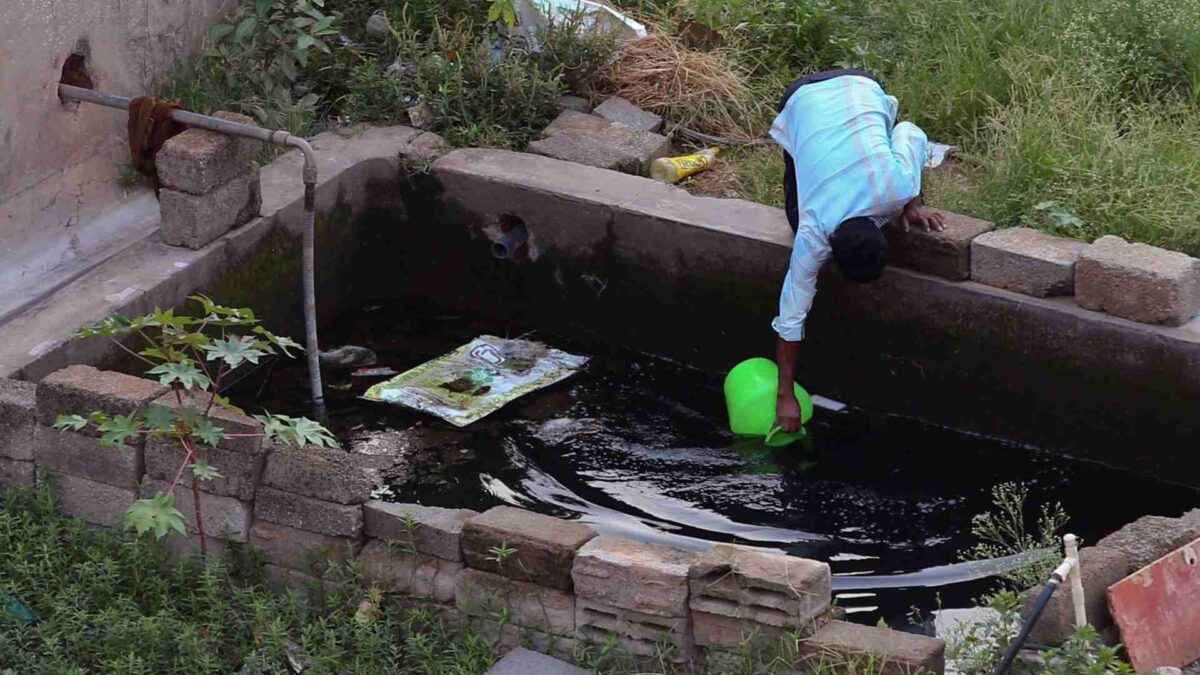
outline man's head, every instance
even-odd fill
[[[858,217],[843,221],[829,238],[833,257],[841,274],[850,280],[861,283],[872,282],[881,276],[888,262],[889,254],[889,245],[883,233],[870,218]]]

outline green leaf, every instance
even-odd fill
[[[285,76],[291,81],[295,81],[299,75],[298,71],[292,59],[285,57],[281,55],[281,58],[276,63]]]
[[[217,24],[210,29],[209,34],[209,39],[214,45],[218,44],[226,37],[234,31],[234,26],[227,24]]]
[[[174,413],[171,409],[164,406],[155,404],[149,406],[142,416],[144,422],[148,430],[152,432],[168,432],[172,430],[175,417]]]
[[[297,17],[292,20],[292,26],[297,29],[306,28],[307,26],[315,24],[315,22],[313,19],[306,17]]]
[[[77,337],[93,337],[97,336],[114,337],[125,335],[144,326],[145,317],[131,319],[120,314],[113,314],[91,327],[82,329],[76,333]]]
[[[315,93],[309,93],[300,99],[297,103],[298,106],[310,108],[316,105],[320,99],[319,95]]]
[[[254,417],[264,425],[264,436],[269,440],[280,440],[289,441],[301,446],[308,445],[336,448],[338,444],[336,439],[330,431],[320,424],[306,418],[294,418],[284,415],[271,415],[270,413]]]
[[[185,316],[175,317],[173,308],[165,311],[156,307],[153,314],[144,318],[144,325],[151,326],[161,327],[165,329],[184,330],[196,320]]]
[[[193,405],[186,405],[175,411],[176,418],[179,423],[191,429],[205,419],[203,411]]]
[[[160,383],[167,385],[171,385],[177,382],[185,389],[190,390],[194,389],[207,390],[212,386],[212,381],[189,361],[185,360],[181,362],[162,364],[148,371],[149,374],[158,376]]]
[[[318,35],[332,34],[338,31],[332,26],[336,20],[335,16],[330,15],[325,17],[316,23],[313,28],[313,32]]]
[[[134,416],[117,415],[98,426],[102,434],[100,441],[101,447],[122,446],[127,439],[139,436],[141,429]]]
[[[77,431],[81,430],[88,425],[88,420],[80,415],[58,415],[54,424],[53,428],[60,431],[67,431],[65,430]]]
[[[232,369],[247,361],[258,365],[260,358],[268,353],[255,347],[256,341],[248,336],[231,336],[225,339],[214,340],[211,344],[202,347],[207,354],[206,359],[210,361],[221,359]]]
[[[227,410],[244,416],[246,411],[235,405],[227,398],[218,394],[215,395],[213,400],[215,404]]]
[[[260,18],[265,18],[271,7],[271,0],[255,0],[255,9],[256,15]]]
[[[289,357],[294,356],[288,351],[291,347],[300,351],[305,351],[302,346],[290,338],[275,335],[265,328],[261,326],[256,326],[253,330],[254,333],[262,336],[274,345],[278,347]]]
[[[238,25],[234,34],[235,41],[242,42],[253,30],[257,23],[256,17],[251,16],[242,20]]]
[[[301,52],[311,47],[316,41],[316,39],[310,35],[306,34],[300,34],[297,38],[297,50]]]
[[[184,525],[183,514],[174,506],[175,496],[158,493],[153,498],[139,500],[133,503],[126,512],[124,518],[124,525],[126,529],[134,529],[139,536],[151,531],[159,540],[173,531],[186,535],[186,529]]]
[[[220,442],[228,437],[224,430],[217,426],[207,419],[200,419],[190,426],[192,435],[205,444],[212,447],[216,447]]]
[[[307,67],[307,52],[300,49],[296,49],[291,52],[293,57],[298,63],[302,68]],[[290,97],[290,91],[289,94]]]
[[[500,0],[493,0],[492,4],[490,5],[487,17],[488,23],[495,23],[500,19],[503,9]]]
[[[203,481],[208,481],[223,477],[218,471],[204,460],[199,460],[187,467],[192,471],[194,477]]]
[[[148,358],[156,358],[160,360],[167,361],[171,359],[167,352],[156,348],[146,348],[139,352],[139,354]]]

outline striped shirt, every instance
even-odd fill
[[[772,326],[782,339],[796,342],[804,338],[804,324],[815,296],[818,271],[830,255],[829,237],[842,222],[853,217],[873,216],[879,225],[902,210],[907,203],[920,194],[921,173],[927,150],[927,138],[922,130],[909,122],[896,123],[898,102],[871,79],[853,74],[808,84],[796,90],[772,125],[771,136],[794,160],[799,218],[789,268],[781,293],[779,313]]]

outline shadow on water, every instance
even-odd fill
[[[401,468],[385,490],[384,499],[480,509],[505,503],[587,522],[603,532],[700,550],[714,542],[736,542],[829,561],[836,575],[883,575],[915,572],[958,562],[961,551],[975,543],[969,529],[972,517],[991,508],[990,488],[1007,480],[1027,483],[1031,492],[1030,507],[1059,500],[1071,517],[1069,529],[1089,542],[1148,512],[1176,514],[1196,504],[1196,491],[1010,444],[925,425],[917,421],[849,409],[839,412],[818,409],[805,440],[785,448],[767,448],[758,440],[738,439],[727,430],[720,378],[617,348],[534,333],[530,337],[593,358],[582,373],[521,400],[462,430],[425,415],[357,398],[379,379],[329,373],[330,427],[355,452],[402,455]],[[367,345],[378,352],[381,365],[401,371],[440,355],[483,333],[515,338],[529,333],[528,327],[456,315],[389,301],[346,312],[323,330],[324,343]],[[911,610],[964,607],[991,585],[978,580],[930,587],[845,591],[837,599],[854,620],[902,625]],[[244,406],[303,414],[307,404],[303,364],[278,362],[243,380],[231,393]]]

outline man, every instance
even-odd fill
[[[795,82],[786,92],[771,130],[772,138],[784,148],[786,212],[795,237],[789,268],[781,292],[779,315],[773,322],[777,337],[778,386],[777,423],[785,432],[799,430],[801,411],[793,391],[795,366],[807,316],[815,294],[818,271],[831,255],[843,277],[864,284],[881,277],[888,260],[888,243],[880,228],[890,220],[906,232],[913,226],[939,231],[945,228],[943,217],[924,208],[921,193],[921,174],[927,151],[927,138],[921,129],[909,122],[897,123],[898,101],[885,93],[873,77],[863,72],[848,69],[814,74]]]

